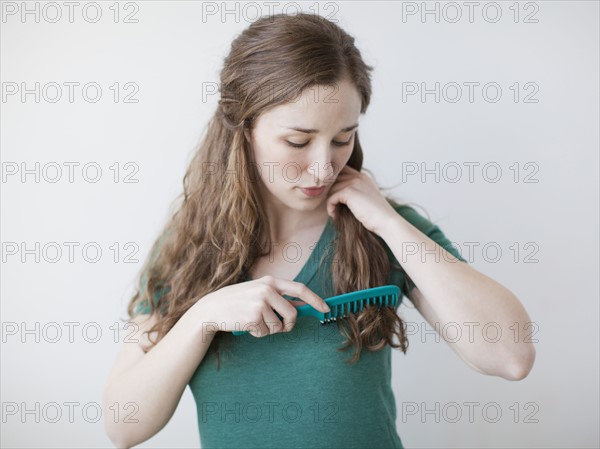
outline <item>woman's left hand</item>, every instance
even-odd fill
[[[327,202],[327,209],[328,215],[335,218],[335,208],[338,203],[343,203],[349,208],[358,221],[360,221],[366,229],[379,235],[380,237],[383,229],[389,221],[398,215],[379,190],[373,179],[364,172],[360,172],[346,165],[340,172],[335,182],[332,186],[329,192]]]

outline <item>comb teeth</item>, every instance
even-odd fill
[[[323,318],[319,322],[323,325],[335,322],[339,319],[347,318],[352,313],[356,313],[361,311],[368,306],[377,306],[381,307],[386,306],[393,307],[397,305],[399,289],[396,287],[391,293],[353,300],[335,305],[330,305],[331,311],[323,314]],[[389,292],[389,286],[385,286],[372,289],[363,290],[364,294],[368,293],[370,291],[385,289]],[[341,295],[335,298],[340,298],[346,295]]]

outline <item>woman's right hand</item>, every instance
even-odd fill
[[[303,284],[298,282],[280,279],[267,275],[258,279],[227,286],[208,294],[200,299],[192,308],[198,309],[197,313],[202,316],[204,322],[208,321],[216,325],[218,331],[247,331],[255,337],[260,337],[284,331],[288,332],[292,330],[295,324],[297,315],[297,307],[305,304],[309,304],[316,309],[325,312],[330,312],[329,307],[324,300]],[[299,301],[287,300],[281,296],[285,295],[303,299]],[[276,316],[275,311],[283,318],[283,322]]]

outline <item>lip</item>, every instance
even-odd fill
[[[325,186],[323,186],[318,188],[314,187],[310,188],[300,188],[301,191],[306,195],[310,197],[316,197],[323,193],[325,190]]]

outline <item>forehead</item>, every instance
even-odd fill
[[[288,102],[278,105],[263,113],[258,120],[257,127],[263,127],[267,126],[277,131],[283,130],[287,127],[296,126],[306,128],[313,128],[322,131],[332,131],[336,132],[345,127],[356,123],[360,114],[361,106],[361,101],[359,93],[355,86],[349,81],[345,80],[332,85],[315,85],[305,89],[302,94]]]

